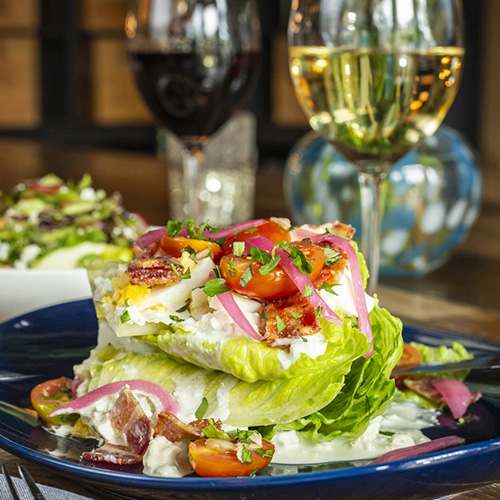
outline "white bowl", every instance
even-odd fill
[[[92,297],[86,270],[82,268],[63,270],[37,269],[0,269],[0,323],[9,319],[34,310],[64,302],[72,301]]]

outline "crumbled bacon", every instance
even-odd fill
[[[125,436],[127,444],[133,452],[141,456],[145,453],[151,438],[151,422],[144,412],[141,406],[128,387],[124,386],[121,390],[118,398],[108,414],[111,422],[115,429],[121,432]]]
[[[265,336],[267,334],[267,345],[271,347],[277,347],[288,348],[288,343],[282,341],[286,339],[292,339],[315,334],[321,330],[321,325],[315,314],[315,308],[302,294],[298,293],[292,296],[272,302],[261,307],[261,318],[267,318],[264,325]],[[277,315],[285,326],[280,332],[278,332]]]
[[[173,443],[185,439],[193,440],[201,437],[205,428],[210,425],[210,422],[206,419],[194,421],[188,424],[184,423],[171,413],[164,411],[158,415],[158,421],[154,429],[154,435],[155,437],[159,435],[163,436]],[[213,423],[220,431],[222,428],[222,424],[219,420]]]
[[[81,458],[84,460],[88,460],[94,462],[102,462],[120,465],[130,465],[140,463],[142,460],[142,455],[137,454],[127,446],[110,444],[109,443],[103,445],[103,446],[92,451],[82,453]]]
[[[181,281],[181,277],[175,273],[182,274],[184,269],[178,258],[168,258],[156,257],[147,258],[141,257],[141,258],[132,260],[127,269],[126,274],[129,278],[132,285],[145,285],[149,286],[156,285],[174,284]],[[172,265],[175,268],[176,272],[172,269]]]
[[[335,284],[339,283],[342,276],[346,268],[348,263],[348,259],[343,256],[343,257],[336,262],[332,266],[324,265],[318,277],[314,280],[313,284],[314,288],[318,289],[321,285],[326,284]]]

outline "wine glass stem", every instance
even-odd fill
[[[205,156],[203,148],[206,141],[199,139],[190,138],[184,141],[186,146],[182,152],[183,179],[184,193],[184,213],[188,219],[192,219],[198,224],[202,222],[200,219],[202,216],[199,195],[199,186],[203,160]]]
[[[362,251],[365,257],[370,275],[367,288],[367,292],[371,295],[375,292],[378,284],[380,255],[380,229],[382,206],[382,197],[381,195],[384,182],[387,177],[387,169],[383,167],[379,168],[363,168],[358,175],[360,188],[361,202],[362,230]]]

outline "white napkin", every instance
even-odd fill
[[[37,484],[37,485],[47,500],[93,500],[89,497],[84,497],[80,495],[48,486]],[[21,500],[33,500],[33,497],[28,487],[24,481],[16,477],[12,477],[15,486],[18,494]],[[4,500],[11,498],[9,489],[4,475],[0,473],[0,499]]]

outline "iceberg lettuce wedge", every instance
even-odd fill
[[[237,378],[252,383],[261,380],[274,380],[301,376],[311,371],[326,370],[334,366],[349,366],[357,358],[363,355],[368,350],[369,345],[364,335],[353,325],[351,320],[347,318],[341,327],[322,320],[322,333],[313,336],[296,339],[291,351],[270,347],[264,342],[258,342],[246,336],[241,336],[228,338],[213,331],[202,335],[197,329],[185,330],[181,325],[174,325],[157,335],[142,336],[142,340],[155,345],[160,349],[177,358],[191,363],[208,370],[218,370],[233,375]]]

